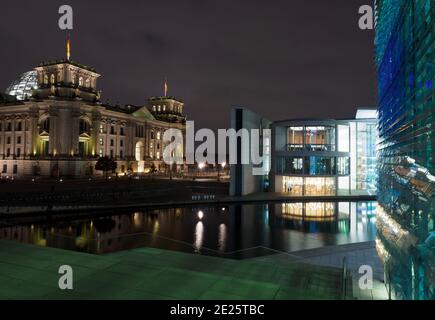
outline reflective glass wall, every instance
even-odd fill
[[[433,113],[435,109],[433,88],[435,53],[434,47],[435,39],[435,0],[377,0],[377,19],[375,44],[378,79],[379,105],[379,160],[378,197],[379,202],[378,221],[379,234],[377,244],[378,251],[384,262],[388,281],[398,298],[409,299],[435,299],[435,278],[434,189],[435,179],[434,175],[435,125]]]

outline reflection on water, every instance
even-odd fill
[[[110,214],[103,218],[77,218],[72,220],[64,219],[53,221],[26,222],[17,220],[12,221],[0,220],[0,238],[13,240],[40,245],[99,254],[147,246],[182,251],[224,256],[234,258],[250,257],[268,253],[267,250],[257,251],[253,250],[237,255],[227,253],[261,246],[289,252],[326,246],[376,240],[376,202],[321,202],[319,203],[298,203],[247,205],[238,205],[226,207],[204,207],[163,209],[121,213],[114,215]]]

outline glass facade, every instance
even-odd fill
[[[435,136],[434,129],[434,73],[433,66],[435,58],[434,44],[435,40],[435,0],[378,0],[376,4],[377,25],[375,41],[379,99],[379,133],[378,198],[379,202],[378,215],[378,225],[379,233],[377,243],[378,251],[384,262],[387,279],[398,298],[411,299],[435,299],[435,273],[434,192],[435,188],[434,165]]]
[[[6,93],[13,96],[16,96],[17,100],[24,100],[29,99],[32,95],[33,90],[38,88],[37,77],[37,71],[30,71],[23,74],[17,79],[6,89]]]
[[[354,191],[361,190],[373,195],[376,191],[377,174],[376,165],[377,123],[376,109],[358,109],[356,118],[347,120],[291,120],[278,123],[273,125],[274,143],[272,153],[272,161],[273,165],[271,173],[274,177],[273,182],[275,192],[282,192],[297,196],[347,195]]]
[[[312,177],[296,177],[284,176],[282,180],[283,181],[282,186],[281,192],[286,193],[293,196],[332,196],[336,195],[337,190],[336,179],[333,177],[320,177],[316,178]]]
[[[315,176],[338,175],[350,175],[350,161],[349,157],[312,156],[290,156],[288,157],[278,157],[276,163],[276,171],[278,174],[297,175]]]
[[[287,150],[292,151],[297,150],[320,151],[335,151],[335,133],[336,129],[335,126],[296,126],[288,128],[288,139]]]

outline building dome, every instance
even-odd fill
[[[37,71],[30,71],[23,74],[12,83],[6,90],[6,94],[14,96],[19,100],[26,100],[32,96],[32,90],[36,89],[38,88],[37,77]]]

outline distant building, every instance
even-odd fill
[[[359,109],[355,119],[345,120],[293,120],[274,122],[272,126],[272,163],[270,175],[271,179],[271,191],[296,196],[330,196],[356,194],[356,192],[376,194],[376,149],[377,127],[376,111]]]
[[[268,191],[291,196],[319,196],[360,195],[375,194],[377,178],[376,167],[377,122],[376,109],[359,109],[354,119],[338,120],[292,120],[272,122],[244,108],[233,108],[232,113],[232,127],[237,130],[259,128],[272,130],[269,150],[270,154],[266,155],[267,163],[265,168],[270,169],[261,176],[252,176],[252,165],[244,165],[240,164],[231,166],[231,194],[240,196],[258,192]],[[249,152],[249,150],[238,145],[238,161],[242,152]]]
[[[115,106],[102,103],[100,93],[97,89],[97,82],[100,76],[94,69],[75,62],[69,59],[41,63],[32,71],[24,74],[8,88],[8,95],[0,95],[0,171],[2,177],[13,177],[17,178],[39,176],[66,177],[84,177],[102,173],[93,171],[95,164],[99,157],[107,156],[117,161],[118,165],[117,173],[148,171],[152,168],[163,170],[167,169],[163,161],[163,134],[165,130],[172,128],[180,129],[185,134],[184,104],[179,100],[168,96],[149,98],[143,106]],[[179,156],[184,157],[184,150],[180,149],[176,150]]]

